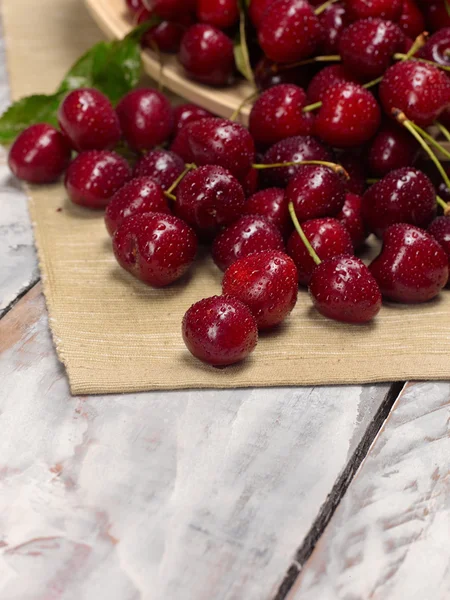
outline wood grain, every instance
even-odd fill
[[[429,600],[448,600],[450,596],[450,550],[448,542],[450,526],[450,383],[418,383],[409,385],[398,399],[391,414],[376,440],[290,595],[288,600],[384,600],[388,599]]]
[[[53,597],[48,590],[57,590],[59,600],[85,600],[101,596],[113,600],[182,598],[186,600],[234,599],[259,600],[273,597],[296,550],[309,531],[334,484],[351,459],[386,394],[387,386],[170,392],[98,397],[70,397],[63,367],[57,362],[49,334],[43,298],[30,292],[0,322],[0,339],[8,341],[0,357],[0,446],[3,466],[0,484],[0,511],[2,518],[0,597],[10,600]]]

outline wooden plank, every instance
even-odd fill
[[[382,429],[290,595],[288,600],[367,600],[448,600],[450,596],[450,549],[449,545],[450,521],[450,383],[417,383],[408,385],[397,401],[385,425]]]
[[[0,511],[2,518],[0,597],[6,599],[51,598],[51,590],[58,590],[58,598],[83,600],[101,596],[113,600],[142,598],[225,599],[260,600],[274,595],[295,552],[310,529],[335,482],[353,456],[382,401],[389,386],[168,392],[82,398],[70,397],[63,368],[57,361],[50,340],[43,300],[37,285],[0,322],[0,454],[2,462],[0,485]]]

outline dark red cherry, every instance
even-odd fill
[[[318,47],[322,39],[322,30],[319,19],[314,13],[312,8],[306,0],[276,0],[269,5],[262,18],[258,34],[258,39],[261,47],[266,56],[275,62],[285,63],[296,62],[312,55]]]
[[[105,215],[105,223],[108,233],[112,236],[124,219],[132,215],[153,212],[165,213],[170,214],[170,210],[162,188],[155,181],[148,177],[140,177],[132,180],[127,183],[116,192],[106,208]]]
[[[307,90],[308,103],[312,103],[321,102],[326,96],[329,89],[337,83],[343,83],[347,82],[358,83],[357,78],[341,64],[334,65],[330,65],[322,69],[312,78]]]
[[[266,57],[264,57],[259,60],[254,69],[254,76],[257,87],[261,90],[265,90],[277,85],[284,84],[293,84],[302,87],[307,86],[315,71],[314,65],[304,65],[300,67],[287,68],[286,66],[281,67]]]
[[[400,17],[397,22],[398,26],[401,28],[405,35],[412,39],[414,39],[422,33],[425,29],[425,21],[421,11],[414,0],[402,0],[402,12]]]
[[[345,170],[350,178],[345,183],[346,191],[353,194],[362,195],[367,187],[366,181],[369,176],[368,173],[368,167],[365,155],[365,151],[359,148],[352,148],[340,153],[338,162]]]
[[[424,14],[426,22],[427,31],[436,31],[442,28],[450,27],[450,16],[447,9],[445,0],[426,0],[421,3],[421,9]]]
[[[398,20],[400,17],[402,9],[402,0],[346,0],[346,7],[350,18],[355,21],[372,17],[378,17],[385,20],[394,21]]]
[[[261,172],[256,169],[251,168],[246,175],[241,181],[245,196],[247,197],[251,196],[256,193],[259,187],[259,173]]]
[[[350,235],[353,244],[353,248],[356,250],[360,249],[364,244],[369,233],[362,217],[362,200],[361,196],[351,193],[347,193],[345,199],[344,205],[341,211],[336,217],[344,226]]]
[[[164,150],[153,150],[144,155],[138,162],[134,169],[134,177],[141,177],[143,176],[150,177],[162,187],[164,191],[168,190],[174,182],[185,169],[184,161],[177,155],[173,152]]]
[[[450,217],[446,216],[440,216],[435,219],[428,228],[427,232],[434,237],[441,246],[445,252],[450,263]]]
[[[71,155],[71,149],[66,137],[50,125],[43,123],[33,125],[24,130],[15,140],[9,152],[8,163],[10,169],[17,178],[32,183],[39,184],[55,182],[63,174],[69,163]]]
[[[214,116],[210,112],[201,107],[194,104],[187,103],[178,105],[173,108],[174,132],[177,133],[186,125],[191,122],[205,118]]]
[[[392,171],[404,167],[412,165],[417,154],[418,150],[418,146],[410,134],[403,128],[395,123],[391,122],[382,126],[371,143],[369,151],[369,163],[372,174],[378,177],[382,177]]]
[[[378,130],[381,120],[381,111],[373,95],[361,86],[353,83],[340,83],[331,87],[325,97],[316,117],[314,124],[315,134],[326,143],[332,146],[343,148],[357,146],[367,142]]]
[[[80,154],[72,161],[67,170],[65,180],[65,186],[70,199],[76,204],[94,209],[100,209],[105,207],[114,195],[131,177],[131,170],[126,160],[115,152],[104,150],[100,151],[92,150]]]
[[[180,62],[186,71],[188,76],[200,82],[215,86],[224,86],[233,82],[235,65],[232,40],[220,30],[210,25],[198,23],[189,28],[182,38],[179,55]]]
[[[198,19],[201,23],[205,23],[221,29],[226,29],[232,27],[239,19],[239,12],[237,0],[197,0],[197,15]]]
[[[266,219],[257,215],[245,215],[218,235],[214,241],[212,248],[212,254],[214,261],[219,268],[224,271],[233,263],[238,259],[253,253],[265,250],[284,250],[284,244],[281,234],[277,228],[273,223]]]
[[[293,227],[288,208],[288,205],[284,190],[279,188],[267,188],[256,193],[249,197],[245,205],[245,213],[250,214],[259,215],[271,221],[279,230],[285,239],[289,235]]]
[[[320,51],[327,55],[332,55],[338,53],[338,46],[341,35],[348,23],[348,20],[346,8],[343,4],[337,3],[329,6],[319,17],[320,22],[324,35]]]
[[[154,287],[162,287],[168,285],[178,279],[186,272],[193,262],[197,251],[197,239],[192,229],[180,219],[172,215],[160,213],[147,213],[129,216],[118,227],[113,238],[113,251],[120,266],[145,283]]]
[[[256,320],[259,330],[266,329],[279,325],[292,311],[296,303],[298,291],[297,270],[293,260],[281,251],[268,250],[249,255],[234,262],[225,272],[222,284],[223,294],[234,296],[249,307]]]
[[[234,296],[214,296],[199,301],[191,306],[184,316],[182,324],[182,336],[187,347],[193,356],[206,363],[215,366],[225,366],[233,364],[247,358],[257,345],[258,333],[256,322],[249,308]]]
[[[343,225],[337,220],[332,218],[323,218],[319,219],[313,219],[302,223],[302,228],[308,240],[321,260],[329,258],[333,256],[344,254],[353,254],[353,247],[352,240],[349,233]],[[301,285],[308,285],[312,274],[316,266],[307,249],[297,232],[293,231],[289,239],[287,245],[287,252],[292,258],[297,267],[298,273],[298,280]]]
[[[156,90],[144,88],[132,91],[122,98],[117,107],[117,112],[124,137],[129,146],[136,151],[150,150],[155,146],[164,142],[171,135],[173,123],[172,109],[168,100],[163,94]]]
[[[141,43],[142,47],[152,50],[156,48],[161,52],[174,54],[178,52],[180,48],[181,40],[187,28],[187,26],[177,22],[169,21],[163,21],[146,31],[141,38]]]
[[[359,324],[369,322],[377,315],[381,308],[382,298],[379,287],[368,269],[358,257],[341,255],[327,259],[317,266],[312,275],[309,286],[309,291],[316,309],[324,316],[331,319],[348,323]]]
[[[383,235],[383,245],[380,255],[370,264],[370,270],[377,281],[383,295],[387,299],[404,303],[414,303],[425,302],[434,298],[447,283],[449,271],[447,255],[437,241],[425,231],[412,225],[400,223],[390,226]]]
[[[150,11],[154,13],[163,19],[172,20],[177,20],[182,15],[188,14],[194,11],[196,3],[195,0],[143,0],[145,7]]]
[[[447,27],[436,32],[428,39],[424,47],[420,50],[419,55],[420,57],[434,62],[441,65],[450,66],[450,27]]]
[[[259,29],[266,11],[268,8],[275,0],[250,0],[249,13],[250,18],[252,22],[256,29]]]

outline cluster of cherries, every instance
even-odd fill
[[[449,175],[433,148],[450,155],[426,130],[436,124],[450,138],[446,123],[450,118],[450,81],[444,69],[450,61],[450,28],[438,31],[427,40],[424,35],[387,62],[386,55],[400,49],[391,42],[397,36],[405,40],[399,25],[387,20],[394,6],[415,5],[412,1],[351,0],[345,3],[345,11],[358,15],[357,8],[383,7],[378,16],[351,22],[338,38],[352,41],[354,64],[341,43],[342,64],[324,67],[313,76],[306,91],[295,83],[276,83],[260,93],[251,110],[248,128],[232,119],[216,118],[200,107],[185,103],[174,108],[160,91],[146,88],[131,91],[115,107],[96,89],[81,89],[68,93],[58,110],[59,130],[47,124],[35,124],[18,136],[9,153],[9,166],[18,177],[32,183],[50,183],[65,173],[67,195],[76,204],[93,209],[105,209],[105,220],[117,262],[132,275],[154,287],[166,286],[183,276],[194,262],[199,243],[210,245],[214,262],[223,272],[222,295],[200,300],[185,313],[182,328],[184,342],[195,357],[215,366],[232,364],[246,357],[256,346],[259,330],[270,329],[283,322],[295,306],[299,284],[308,288],[314,305],[323,316],[348,323],[365,323],[377,316],[383,299],[407,304],[432,300],[447,285],[450,258]],[[382,250],[368,268],[357,256],[371,233],[383,240]],[[357,43],[360,28],[367,33],[369,26],[377,28],[376,40],[366,38],[364,46]],[[308,4],[302,0],[265,2],[269,7]],[[368,73],[377,80],[364,86],[361,78]],[[432,160],[424,163],[421,147]],[[331,3],[329,9],[341,7],[341,3]]]

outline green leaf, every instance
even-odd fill
[[[6,110],[0,118],[0,144],[7,144],[13,142],[17,135],[21,133],[26,128],[36,123],[44,122],[53,125],[57,124],[56,114],[62,95],[58,93],[53,95],[35,95],[24,98],[16,102]]]
[[[254,87],[255,85],[254,77],[250,61],[246,36],[246,15],[244,5],[244,0],[240,0],[239,5],[240,16],[239,31],[237,38],[234,45],[234,55],[237,69]]]
[[[94,83],[93,78],[93,67],[94,63],[105,62],[110,49],[111,43],[103,41],[98,43],[88,50],[85,54],[81,56],[68,72],[59,86],[58,91],[66,92],[83,87],[93,87]]]

